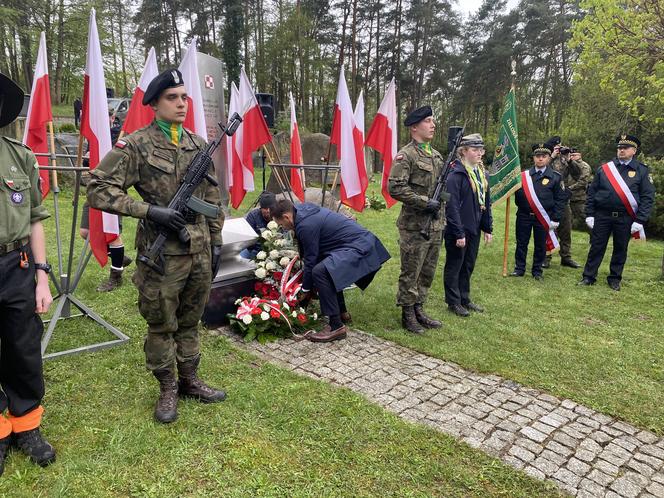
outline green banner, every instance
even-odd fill
[[[521,186],[520,175],[521,171],[518,150],[518,128],[516,114],[516,107],[514,90],[512,88],[505,98],[498,143],[496,147],[493,163],[490,168],[489,183],[491,191],[491,201],[493,205],[509,196]]]

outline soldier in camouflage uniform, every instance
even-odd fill
[[[217,219],[208,219],[195,213],[186,220],[179,212],[166,207],[174,195],[190,163],[198,151],[206,146],[204,140],[181,127],[187,112],[187,96],[180,71],[171,68],[157,76],[150,84],[143,99],[143,105],[150,104],[155,111],[155,120],[148,126],[118,141],[92,173],[87,193],[90,206],[107,212],[140,218],[135,244],[139,255],[146,253],[162,228],[171,230],[165,246],[165,272],[162,276],[139,261],[133,280],[139,292],[139,311],[149,325],[144,347],[147,366],[160,382],[160,395],[155,408],[155,417],[159,422],[168,423],[177,419],[177,397],[193,397],[203,402],[215,402],[225,400],[225,393],[207,386],[196,376],[200,358],[198,324],[208,297],[212,279],[211,260],[220,255],[223,214]],[[221,202],[219,189],[204,181],[194,195],[218,206]],[[183,226],[189,234],[190,242],[180,242],[177,233]],[[133,185],[143,200],[137,200],[126,193]],[[175,376],[175,363],[179,374],[179,383]]]
[[[570,206],[572,214],[572,226],[576,229],[586,230],[585,219],[585,207],[587,186],[591,183],[593,177],[591,168],[588,163],[582,160],[581,152],[576,148],[571,148],[569,167],[568,169],[569,175],[565,180],[566,187],[571,192]]]
[[[424,328],[441,328],[441,322],[428,317],[423,310],[428,291],[433,281],[441,247],[445,218],[441,203],[431,199],[435,188],[436,181],[444,165],[444,158],[440,153],[431,147],[430,143],[434,136],[435,128],[431,107],[425,106],[411,112],[403,122],[409,129],[412,140],[398,152],[392,165],[388,184],[389,194],[394,198],[402,202],[402,207],[397,223],[400,238],[401,270],[398,286],[397,305],[402,307],[402,326],[409,332],[420,334],[424,332]],[[419,232],[426,227],[427,220],[432,213],[435,217],[431,225],[430,239],[426,240]]]

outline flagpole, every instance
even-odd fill
[[[511,197],[512,196],[508,196],[506,200],[505,221],[505,229],[503,251],[503,277],[507,277],[507,258],[509,239],[510,210]],[[516,61],[512,59],[511,62],[511,91],[514,92],[515,90],[516,65]],[[518,153],[518,149],[516,152]]]
[[[53,168],[51,176],[51,184],[50,188],[53,194],[56,235],[58,259],[58,266],[59,274],[62,274],[63,263],[61,241],[59,217],[59,211],[58,198],[59,190],[56,166],[56,150],[55,146],[53,120],[47,122],[47,124],[50,135],[50,139],[49,143],[51,159],[51,165]]]

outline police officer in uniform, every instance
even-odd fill
[[[18,141],[2,136],[0,142],[0,219],[4,220],[0,227],[0,476],[4,470],[5,459],[10,445],[18,448],[40,466],[45,466],[55,461],[55,450],[42,436],[39,429],[43,412],[41,404],[44,393],[41,348],[43,324],[38,314],[46,313],[52,301],[48,280],[49,266],[46,262],[45,236],[42,221],[49,216],[42,204],[37,160],[28,147]],[[0,128],[10,124],[18,115],[23,103],[23,92],[12,80],[0,73]]]
[[[532,210],[522,187],[515,192],[515,202],[517,206],[516,229],[515,269],[510,275],[516,277],[522,277],[525,273],[527,252],[532,231],[534,242],[533,262],[531,271],[534,279],[542,280],[542,267],[546,254],[546,241],[547,233]],[[551,157],[554,148],[548,143],[532,145],[534,165],[528,172],[532,179],[533,189],[542,206],[551,220],[553,229],[558,227],[567,201],[567,197],[561,175],[550,167]]]
[[[632,235],[643,230],[643,226],[649,218],[655,195],[655,189],[647,166],[636,160],[635,156],[641,144],[637,137],[630,135],[622,135],[616,138],[617,150],[617,157],[612,160],[620,176],[638,204],[635,219],[629,214],[625,205],[612,185],[605,170],[601,167],[596,171],[594,179],[587,190],[586,211],[586,223],[591,230],[590,247],[587,260],[580,285],[591,285],[595,283],[598,270],[605,253],[609,237],[613,235],[613,250],[610,266],[610,272],[607,278],[608,285],[615,291],[619,291],[623,268],[626,261],[629,241]]]
[[[186,219],[178,212],[167,207],[196,153],[206,145],[203,139],[183,128],[188,105],[181,73],[176,69],[168,69],[153,79],[145,92],[142,104],[151,106],[155,112],[155,120],[149,125],[118,141],[91,174],[87,195],[91,207],[108,212],[139,218],[136,242],[138,254],[145,254],[156,238],[160,229],[167,228],[170,234],[165,245],[165,274],[161,275],[138,261],[133,280],[139,292],[139,309],[148,324],[145,346],[146,364],[160,383],[160,395],[155,408],[155,418],[164,424],[177,419],[177,397],[191,397],[207,403],[225,400],[225,393],[207,386],[197,376],[200,359],[198,324],[208,297],[213,276],[211,268],[215,268],[221,253],[223,214],[217,219],[208,219],[196,213]],[[217,187],[203,181],[195,195],[213,204],[221,205],[220,193]],[[183,244],[176,233],[184,227],[190,236],[189,242]],[[126,193],[133,186],[143,199],[138,201]],[[175,364],[180,377],[176,383]]]
[[[410,129],[411,141],[397,153],[391,169],[388,186],[389,193],[393,198],[402,202],[402,207],[397,222],[401,259],[401,269],[398,286],[397,305],[402,307],[402,325],[407,331],[419,334],[424,332],[424,328],[439,328],[442,324],[426,315],[423,308],[428,292],[433,280],[442,242],[442,234],[445,223],[443,208],[440,202],[431,199],[435,188],[436,181],[444,165],[444,159],[440,153],[431,147],[430,143],[434,136],[435,126],[431,106],[424,106],[413,111],[404,119],[404,125]],[[427,219],[431,214],[435,217],[431,225],[430,237],[427,241],[420,232],[425,227]]]

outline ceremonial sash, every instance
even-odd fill
[[[541,225],[543,226],[547,233],[546,240],[546,246],[547,252],[551,252],[559,248],[559,243],[555,233],[551,225],[551,220],[546,211],[541,204],[537,196],[534,188],[529,170],[521,172],[522,185],[526,198],[532,211],[535,215]]]
[[[635,220],[638,209],[638,204],[632,193],[617,169],[613,161],[610,161],[602,166],[602,168],[614,190],[624,205],[629,215]],[[638,232],[631,234],[634,239],[645,241],[645,231],[642,229]]]

